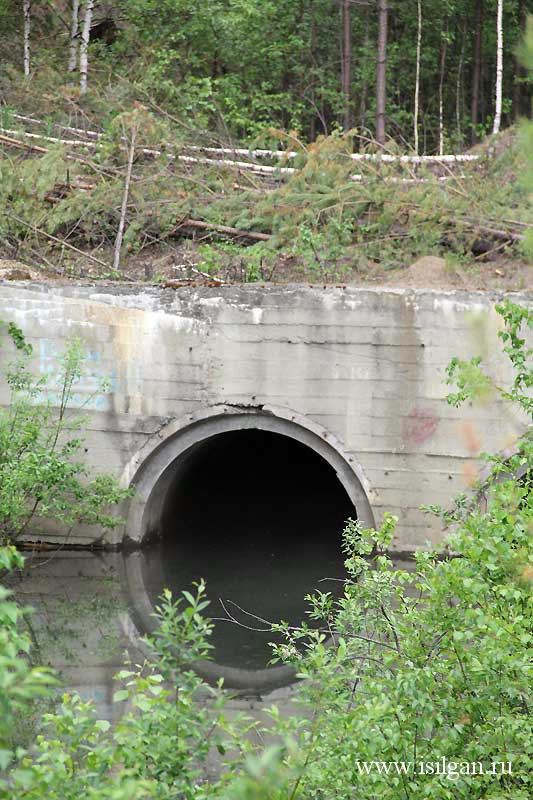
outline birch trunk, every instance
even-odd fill
[[[83,96],[87,90],[88,62],[88,48],[90,35],[90,31],[95,0],[85,0],[84,6],[85,10],[79,50],[80,85],[80,92]]]
[[[376,81],[376,139],[379,144],[384,145],[386,133],[385,117],[386,107],[386,76],[387,42],[388,6],[387,0],[378,0],[378,37],[377,58]]]
[[[498,0],[497,13],[497,59],[496,80],[495,103],[495,112],[493,130],[493,135],[500,131],[502,107],[502,86],[503,64],[503,0]]]
[[[70,39],[68,69],[69,73],[75,71],[77,65],[78,59],[79,41],[78,37],[79,23],[79,0],[71,0],[71,16]]]
[[[419,100],[420,78],[420,63],[421,51],[422,29],[422,4],[421,0],[418,0],[418,18],[417,39],[416,62],[415,94],[414,103],[414,146],[415,154],[419,155],[418,117],[419,115]]]
[[[439,85],[439,155],[444,155],[444,114],[443,103],[445,68],[447,45],[447,39],[443,38],[442,42]]]
[[[24,73],[26,77],[30,77],[30,43],[31,21],[31,0],[24,0],[23,4],[24,26]]]

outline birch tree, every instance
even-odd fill
[[[70,37],[69,54],[68,71],[72,73],[76,69],[78,60],[79,40],[79,0],[71,0],[71,16]]]
[[[439,155],[444,155],[444,104],[443,100],[444,92],[445,69],[447,46],[448,43],[447,38],[448,34],[447,28],[443,35],[441,45],[440,71],[439,86]]]
[[[503,64],[503,0],[498,0],[497,9],[497,56],[496,79],[495,104],[495,112],[493,130],[493,135],[500,131],[502,107],[502,86]]]
[[[24,31],[24,73],[27,78],[30,74],[30,44],[31,22],[31,0],[23,0]]]
[[[79,49],[80,90],[83,96],[87,90],[88,62],[88,49],[94,4],[94,0],[85,0],[84,7],[84,16]]]
[[[415,93],[414,104],[414,144],[415,154],[419,155],[418,117],[419,115],[419,99],[420,77],[420,62],[421,52],[422,30],[422,4],[421,0],[418,0],[417,5],[418,18],[417,21],[417,38],[416,61]]]

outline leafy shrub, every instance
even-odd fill
[[[49,688],[55,681],[51,672],[46,667],[32,666],[27,657],[31,648],[30,636],[23,632],[23,619],[27,609],[21,608],[11,597],[11,593],[4,586],[0,586],[0,773],[7,768],[19,753],[15,751],[16,725],[22,713],[27,717],[31,712],[32,704],[37,700],[49,695]],[[23,559],[13,546],[0,547],[0,575],[23,566]],[[3,785],[0,781],[0,797]]]
[[[25,532],[37,515],[63,524],[67,531],[80,524],[97,525],[110,530],[122,521],[107,510],[128,496],[129,492],[120,488],[114,475],[101,474],[91,477],[82,461],[76,459],[83,446],[79,431],[83,423],[80,416],[73,416],[69,406],[75,399],[75,388],[85,375],[84,348],[80,340],[73,340],[59,359],[57,376],[36,377],[31,370],[32,347],[26,340],[21,330],[10,323],[7,331],[20,355],[5,369],[5,378],[10,394],[9,408],[0,408],[0,542],[13,542]],[[106,386],[98,385],[95,394]]]
[[[0,799],[15,797],[26,800],[42,800],[44,796],[67,800],[76,800],[81,796],[99,800],[166,800],[186,798],[190,800],[218,796],[224,781],[205,782],[206,761],[212,751],[223,753],[231,745],[238,754],[242,750],[233,728],[224,717],[225,697],[220,690],[206,685],[190,667],[190,660],[207,655],[210,626],[201,615],[207,604],[203,585],[199,585],[195,596],[187,594],[187,606],[181,600],[173,601],[167,591],[156,611],[161,625],[154,637],[146,642],[152,653],[151,661],[122,670],[117,676],[122,685],[115,693],[113,701],[126,704],[125,714],[113,729],[107,721],[96,719],[92,703],[82,701],[78,695],[65,694],[57,698],[56,710],[43,716],[34,744],[27,750],[11,745],[14,712],[39,697],[51,695],[52,674],[47,670],[31,667],[24,656],[30,646],[28,640],[18,629],[22,612],[4,593],[0,595],[0,619],[9,621],[0,635],[0,702],[2,726],[0,737]],[[22,566],[23,558],[12,548],[0,548],[0,566],[8,569]]]

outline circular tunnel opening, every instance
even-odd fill
[[[159,538],[142,555],[142,582],[153,605],[166,586],[176,596],[202,578],[206,581],[210,617],[214,619],[212,658],[217,665],[249,673],[266,669],[272,654],[269,642],[277,640],[262,620],[298,624],[307,617],[305,595],[317,588],[337,594],[342,592],[344,569],[341,546],[342,532],[347,517],[356,517],[355,508],[332,466],[311,448],[288,436],[263,430],[245,429],[220,433],[198,443],[182,454],[172,466],[173,476],[161,501]],[[220,600],[240,624],[220,620],[227,615]]]

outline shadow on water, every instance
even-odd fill
[[[144,551],[142,558],[143,583],[153,604],[166,586],[176,596],[202,578],[206,581],[208,598],[212,601],[207,613],[215,619],[225,615],[219,600],[230,601],[250,613],[274,622],[281,620],[298,625],[306,616],[305,595],[317,588],[337,594],[342,591],[342,582],[323,578],[343,578],[345,574],[341,546],[341,535],[346,519],[355,516],[355,509],[331,466],[305,445],[282,435],[258,430],[245,430],[217,435],[203,443],[188,457],[166,499],[161,540]],[[268,631],[254,631],[226,621],[216,621],[212,639],[214,661],[220,665],[251,670],[265,669],[271,656],[270,642],[276,638]],[[242,623],[253,628],[267,628],[264,624],[228,605]]]

